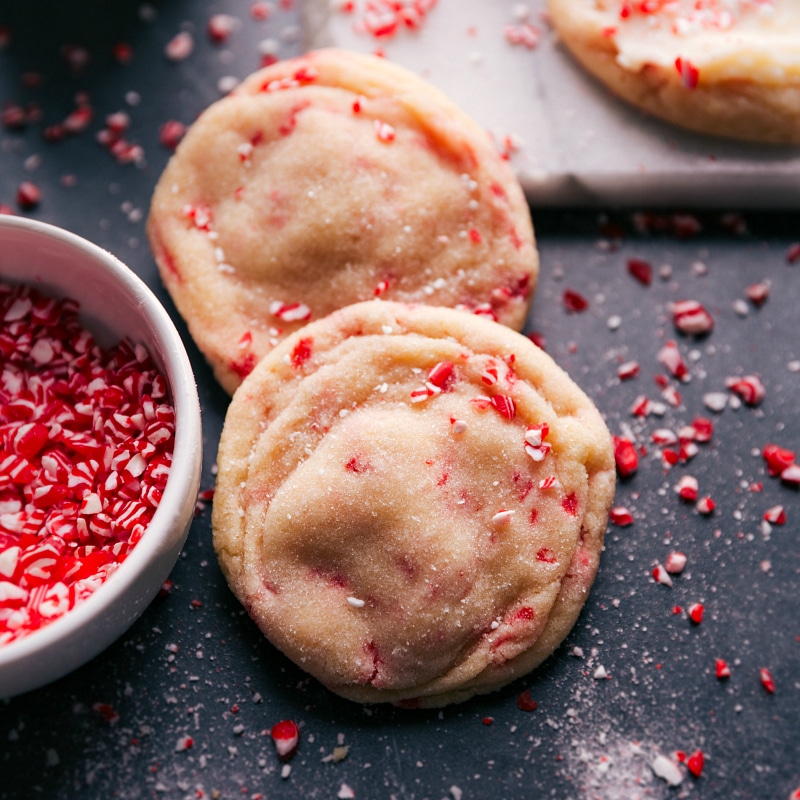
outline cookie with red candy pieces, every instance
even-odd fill
[[[208,107],[190,127],[160,178],[152,199],[147,231],[162,279],[220,383],[231,394],[260,358],[292,331],[345,305],[374,298],[448,306],[491,317],[521,330],[538,277],[538,258],[529,210],[517,180],[482,128],[437,89],[408,70],[379,57],[329,49],[273,64],[245,78],[232,93]]]
[[[569,633],[586,599],[596,573],[616,483],[612,440],[598,411],[583,391],[531,340],[495,322],[449,309],[376,300],[345,307],[291,335],[263,358],[234,394],[225,420],[217,461],[219,469],[212,522],[215,550],[232,590],[270,641],[333,692],[361,703],[387,702],[413,707],[441,706],[494,690],[538,666]]]
[[[794,0],[682,0],[635,2],[628,0],[548,0],[553,25],[567,49],[589,71],[617,95],[652,115],[688,129],[713,135],[754,142],[800,144],[800,5]]]

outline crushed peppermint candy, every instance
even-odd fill
[[[714,321],[711,315],[703,305],[693,300],[686,300],[673,303],[670,308],[673,315],[673,322],[675,326],[681,333],[691,336],[702,336],[711,332],[714,326]]]
[[[143,347],[124,341],[104,351],[79,321],[77,301],[46,296],[31,287],[0,285],[0,351],[3,357],[0,379],[0,621],[0,645],[17,639],[50,623],[88,598],[121,564],[144,533],[164,492],[171,465],[175,420],[166,382]]]
[[[276,749],[276,753],[281,761],[289,761],[296,753],[299,743],[299,729],[297,724],[292,720],[282,720],[272,726],[270,734]]]

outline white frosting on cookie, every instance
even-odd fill
[[[743,77],[751,81],[778,83],[800,79],[800,4],[794,0],[665,0],[596,0],[595,5],[602,26],[618,48],[618,63],[626,69],[637,70],[648,64],[670,66],[679,58],[699,71],[700,79],[722,80]]]

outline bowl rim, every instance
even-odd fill
[[[0,229],[16,229],[51,240],[81,253],[83,257],[98,263],[112,274],[123,290],[131,295],[163,346],[160,354],[150,353],[167,379],[175,412],[175,434],[171,469],[161,500],[146,531],[123,562],[90,597],[52,622],[16,640],[0,645],[0,671],[13,668],[41,651],[57,648],[86,625],[99,618],[131,591],[148,563],[169,548],[172,531],[187,504],[187,495],[191,496],[193,510],[199,484],[202,461],[202,433],[199,400],[195,377],[183,342],[172,320],[157,297],[138,275],[113,254],[81,236],[49,223],[12,215],[0,215]],[[191,516],[185,523],[176,558],[185,541],[191,521]],[[139,617],[137,612],[113,638],[117,638]]]

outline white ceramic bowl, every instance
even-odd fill
[[[11,283],[30,283],[46,294],[73,298],[80,303],[80,319],[102,345],[111,345],[125,337],[145,346],[169,384],[176,417],[173,462],[162,498],[145,533],[120,566],[92,596],[50,624],[19,639],[0,646],[0,698],[38,688],[83,665],[111,644],[141,615],[168,576],[184,544],[193,515],[199,486],[202,458],[200,409],[195,379],[180,336],[162,305],[140,278],[114,256],[95,245],[60,228],[21,217],[0,215],[0,280]]]

